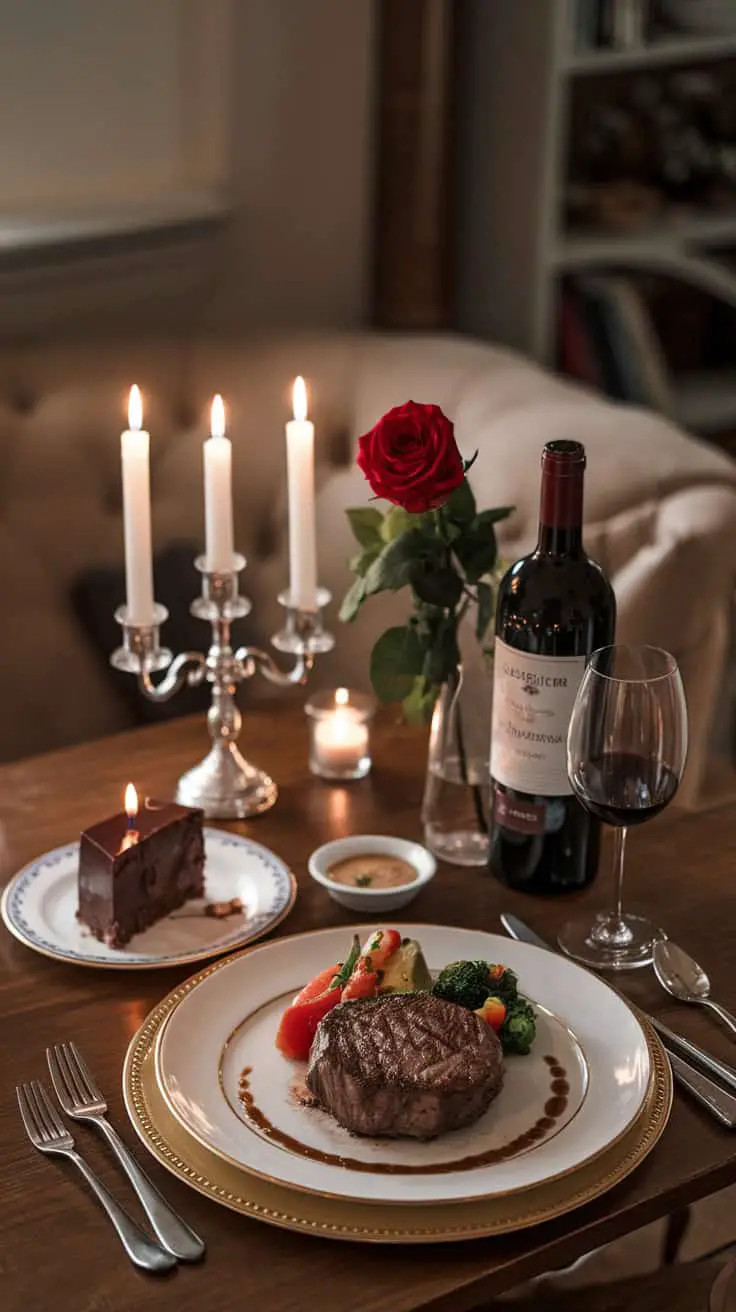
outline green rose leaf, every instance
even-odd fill
[[[408,530],[419,527],[417,523],[418,516],[407,511],[403,507],[393,506],[383,518],[380,530],[380,536],[383,542],[387,543],[392,541]]]
[[[410,581],[414,592],[421,601],[437,607],[453,609],[457,604],[463,592],[463,580],[451,565],[442,565],[438,567],[431,559],[422,558],[413,562],[410,572]]]
[[[410,693],[403,699],[402,707],[405,720],[411,724],[425,724],[430,721],[439,689],[429,683],[421,676],[414,680]]]
[[[463,524],[470,524],[476,516],[476,504],[474,495],[468,482],[465,478],[460,485],[455,488],[443,509],[443,514],[456,523]]]
[[[479,527],[490,526],[507,518],[513,513],[516,507],[510,506],[508,507],[500,507],[483,511],[478,514],[475,521],[474,527]]]
[[[343,599],[339,613],[339,619],[344,622],[351,622],[357,615],[366,595],[364,579],[359,576],[354,581]]]
[[[373,648],[370,661],[370,675],[373,688],[379,701],[386,703],[403,700],[411,694],[415,679],[421,674],[424,657],[421,643],[413,625],[390,628],[378,639]]]
[[[398,590],[410,582],[412,565],[422,556],[435,555],[441,551],[441,546],[435,539],[428,537],[418,528],[412,528],[387,544],[369,568],[365,577],[366,595],[371,595],[384,590]]]
[[[365,549],[351,558],[349,562],[349,568],[352,572],[364,577],[369,567],[381,552],[382,546],[380,541]]]
[[[381,528],[384,518],[383,514],[377,509],[373,507],[347,509],[346,513],[353,534],[360,545],[365,548],[381,545]]]
[[[490,523],[479,524],[479,516],[464,534],[453,543],[453,550],[461,564],[468,582],[474,584],[493,569],[497,558],[497,547],[494,529]]]
[[[494,607],[494,596],[492,587],[486,583],[478,582],[477,587],[477,594],[478,598],[476,620],[476,635],[479,642],[483,642],[489,625],[493,617]]]

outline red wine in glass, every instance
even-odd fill
[[[650,964],[654,940],[662,934],[649,920],[623,911],[623,874],[627,829],[647,822],[662,812],[675,796],[683,773],[687,751],[687,710],[682,680],[675,658],[661,648],[617,645],[595,650],[587,666],[573,706],[567,740],[567,773],[573,793],[588,813],[614,829],[616,894],[615,909],[588,920],[572,920],[562,927],[558,941],[564,952],[590,966],[606,969],[626,969]]]
[[[673,798],[680,782],[675,773],[655,758],[624,752],[609,752],[580,765],[574,789],[587,811],[608,825],[629,827],[643,823],[659,814]]]

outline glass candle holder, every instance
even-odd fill
[[[375,712],[375,702],[371,696],[344,688],[339,688],[333,692],[325,692],[314,695],[306,704],[305,710],[310,720],[309,768],[314,775],[330,780],[354,780],[364,778],[371,770],[370,737],[370,722]]]

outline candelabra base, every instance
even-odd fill
[[[197,765],[180,777],[177,787],[176,801],[182,805],[200,807],[209,819],[244,819],[258,814],[273,806],[278,796],[277,785],[269,775],[245,760],[233,742],[216,742],[206,757]]]

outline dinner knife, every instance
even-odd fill
[[[730,1067],[670,1030],[654,1017],[642,1012],[644,1017],[664,1039],[674,1076],[685,1089],[725,1126],[732,1129],[736,1128],[736,1098],[687,1061],[671,1048],[675,1045],[712,1071],[732,1087],[736,1087],[736,1076]],[[544,940],[521,919],[511,914],[502,913],[500,919],[504,928],[511,938],[554,952],[555,948]]]

